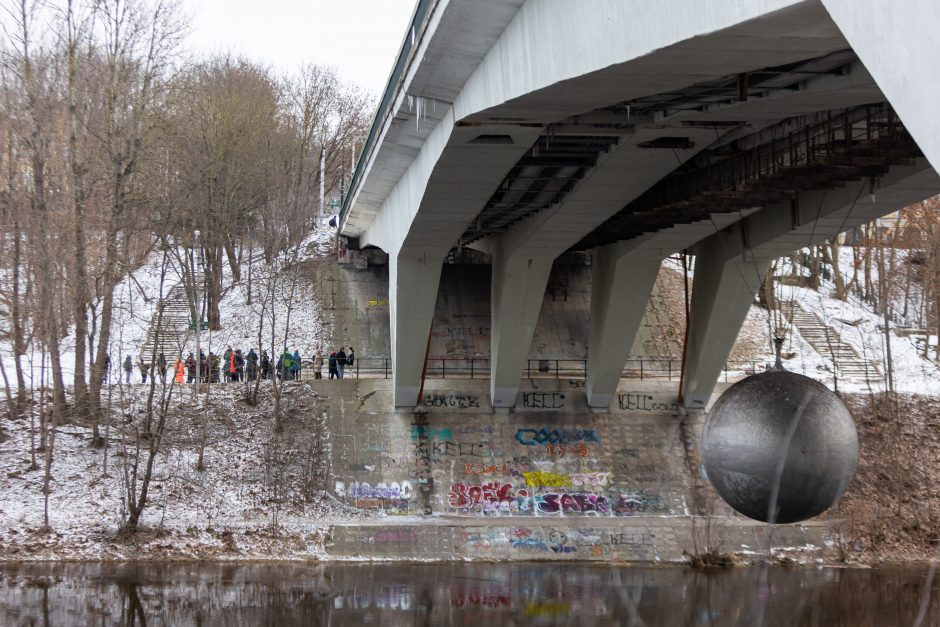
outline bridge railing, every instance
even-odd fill
[[[450,357],[446,358],[428,358],[426,378],[436,379],[459,378],[490,379],[490,358],[469,358]],[[521,377],[529,379],[585,380],[587,372],[587,359],[537,358],[528,360]],[[620,378],[642,380],[678,381],[681,373],[681,358],[653,359],[640,357],[628,359]],[[356,357],[353,365],[344,366],[344,377],[349,378],[391,378],[393,374],[392,360],[388,357]],[[760,360],[728,361],[721,375],[721,380],[726,382],[736,380],[764,370],[767,362]],[[303,379],[314,378],[313,369],[305,363]],[[326,362],[322,372],[324,378],[328,377]]]
[[[347,217],[354,192],[359,184],[365,164],[371,156],[386,119],[395,113],[392,110],[398,91],[398,87],[405,75],[415,45],[420,42],[423,31],[422,27],[432,6],[432,0],[418,0],[413,13],[412,20],[408,33],[403,42],[388,80],[367,138],[353,171],[350,183],[342,202],[339,218],[340,228]]]

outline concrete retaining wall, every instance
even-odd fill
[[[378,380],[312,382],[331,406],[331,485],[335,498],[378,517],[333,527],[330,554],[335,557],[434,559],[583,559],[641,561],[677,561],[706,547],[724,551],[754,551],[768,548],[767,527],[737,516],[719,502],[702,478],[696,446],[703,416],[679,416],[675,402],[675,384],[643,382],[643,390],[633,389],[639,382],[624,382],[610,413],[593,413],[587,406],[581,381],[526,380],[515,411],[494,411],[488,404],[487,380],[428,380],[424,400],[427,408],[417,413],[392,411],[390,381]],[[822,546],[829,532],[824,525],[777,527],[772,546]],[[707,519],[690,515],[707,511],[718,516]]]

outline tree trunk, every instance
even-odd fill
[[[840,261],[839,257],[840,253],[840,247],[838,241],[838,235],[830,240],[829,247],[829,253],[830,261],[833,271],[833,278],[835,286],[835,298],[842,301],[846,300],[846,288],[844,278],[841,272]]]

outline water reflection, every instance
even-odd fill
[[[530,564],[378,565],[218,564],[37,564],[0,566],[0,625],[400,625],[690,625],[782,625],[855,626],[913,625],[921,613],[923,625],[940,625],[940,580],[928,581],[927,569],[754,568],[708,573],[679,568],[620,567],[566,562]]]

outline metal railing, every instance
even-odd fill
[[[490,358],[428,358],[426,378],[438,379],[457,378],[490,379]],[[534,379],[554,379],[585,380],[587,372],[587,359],[536,358],[528,360],[521,378]],[[620,378],[642,380],[679,381],[681,372],[681,358],[660,359],[632,358],[627,360]],[[353,365],[344,366],[344,378],[390,378],[393,373],[391,357],[356,357]],[[730,381],[763,371],[769,362],[756,360],[727,362],[721,374],[721,381]],[[302,371],[302,379],[313,379],[315,375],[311,364],[305,361]],[[321,377],[328,378],[327,363],[325,359]]]
[[[409,28],[406,34],[394,66],[388,80],[368,135],[353,172],[346,195],[342,200],[338,226],[341,228],[348,214],[355,189],[359,184],[365,163],[371,156],[386,119],[395,113],[390,110],[396,99],[399,84],[403,77],[408,66],[410,57],[415,45],[419,43],[423,34],[422,27],[432,6],[432,0],[418,0]]]

